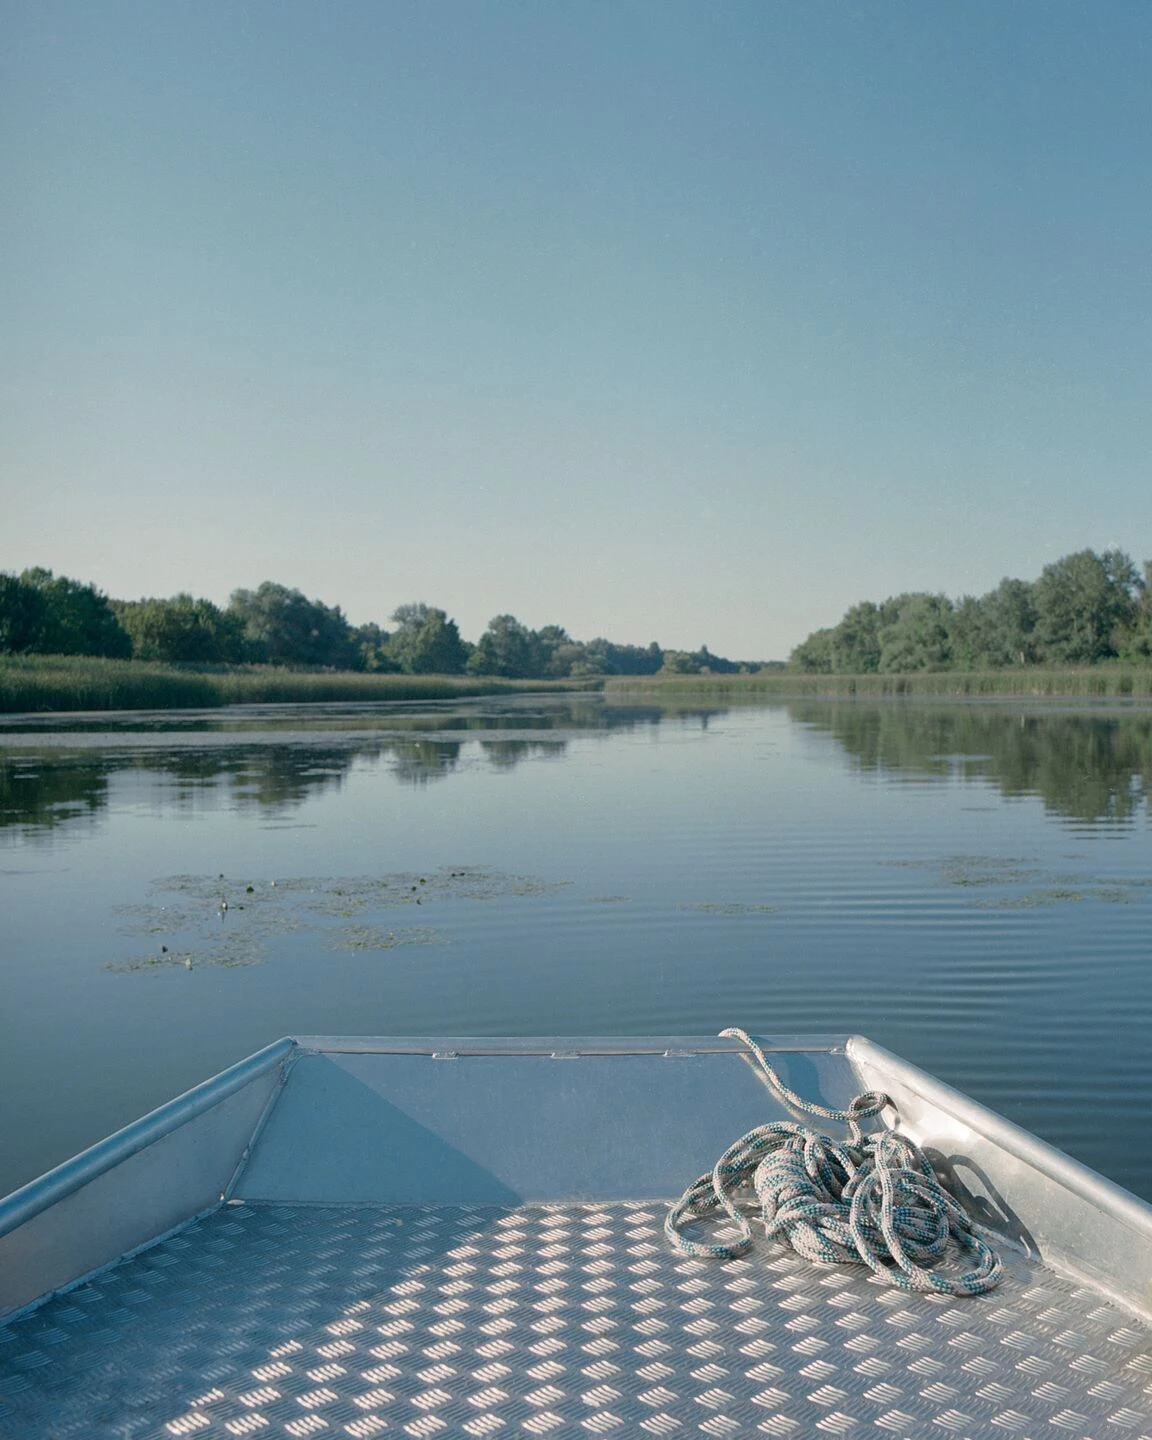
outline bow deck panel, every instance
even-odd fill
[[[77,1282],[0,1324],[0,1440],[173,1440],[177,1437],[460,1437],[735,1436],[1080,1437],[1152,1440],[1152,1331],[1147,1320],[1152,1232],[1149,1208],[864,1041],[778,1042],[771,1059],[800,1093],[834,1107],[878,1083],[897,1096],[908,1131],[929,1147],[972,1213],[995,1230],[1006,1278],[992,1294],[968,1299],[902,1293],[857,1268],[813,1266],[777,1243],[730,1263],[685,1258],[663,1236],[665,1205],[745,1128],[786,1115],[734,1043],[676,1040],[645,1042],[459,1042],[309,1041],[268,1051],[58,1174],[0,1205],[0,1271],[7,1259],[15,1305],[38,1270]],[[224,1200],[97,1272],[83,1217],[116,1210],[121,1235],[142,1195],[165,1218],[175,1203],[150,1170],[168,1176],[167,1145],[197,1197],[219,1171]],[[77,1255],[59,1254],[63,1236],[76,1237]],[[52,1217],[71,1206],[65,1231]]]
[[[1137,1440],[1152,1434],[1152,1334],[1097,1294],[1017,1257],[998,1292],[974,1299],[910,1296],[846,1268],[817,1269],[777,1246],[726,1264],[680,1258],[666,1245],[660,1204],[620,1203],[506,1207],[236,1205],[224,1208],[17,1323],[7,1338],[1,1434],[8,1440],[36,1437],[172,1440],[176,1437],[440,1437],[750,1436],[1113,1436]]]

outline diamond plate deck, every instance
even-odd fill
[[[1152,1440],[1152,1334],[1099,1296],[1030,1262],[1010,1257],[1002,1288],[977,1300],[905,1295],[849,1268],[814,1268],[782,1248],[761,1245],[750,1257],[726,1264],[685,1259],[670,1250],[662,1234],[664,1207],[655,1202],[517,1207],[225,1207],[0,1330],[0,1436],[5,1440],[152,1440],[408,1436],[415,1440],[618,1436],[807,1437],[1086,1437],[1090,1440]]]

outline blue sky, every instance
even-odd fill
[[[13,0],[0,44],[0,327],[0,570],[40,563],[126,598],[188,590],[223,602],[231,589],[273,578],[368,621],[411,599],[444,606],[473,639],[496,612],[622,640],[773,659],[856,601],[913,589],[977,594],[1085,545],[1152,557],[1152,84],[1152,6],[1108,0],[862,4],[404,0]]]

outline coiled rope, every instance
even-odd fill
[[[914,1143],[890,1127],[865,1135],[860,1124],[894,1105],[882,1091],[859,1094],[844,1111],[803,1100],[785,1085],[756,1042],[743,1030],[730,1027],[719,1034],[744,1042],[772,1089],[792,1108],[848,1125],[849,1140],[841,1142],[790,1120],[766,1124],[746,1133],[722,1154],[711,1172],[698,1178],[668,1212],[664,1232],[679,1251],[692,1257],[730,1259],[746,1254],[754,1245],[750,1219],[735,1197],[737,1191],[751,1183],[768,1239],[784,1238],[798,1254],[814,1262],[863,1264],[891,1284],[908,1291],[930,1291],[958,1296],[983,1294],[996,1286],[1001,1278],[1001,1261],[973,1228],[965,1212],[941,1184],[925,1155]],[[721,1210],[738,1230],[736,1239],[708,1244],[683,1233],[686,1225],[716,1217]]]

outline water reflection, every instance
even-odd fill
[[[393,773],[399,782],[412,785],[426,785],[447,776],[457,768],[463,746],[461,742],[436,740],[393,741],[387,748],[393,760]]]
[[[161,776],[166,800],[178,811],[201,808],[208,798],[225,808],[276,815],[297,809],[310,795],[341,786],[355,759],[355,752],[311,751],[273,747],[250,750],[200,752],[189,750],[161,754],[67,755],[44,753],[28,756],[0,756],[0,827],[13,829],[16,839],[35,839],[65,825],[94,824],[111,802],[113,777]]]
[[[16,826],[29,831],[48,830],[70,821],[90,819],[107,806],[108,773],[106,768],[87,764],[62,763],[56,756],[24,760],[9,760],[0,753],[0,827]]]
[[[704,727],[723,708],[703,706],[605,705],[600,697],[549,699],[518,697],[479,705],[250,707],[231,710],[226,718],[204,711],[94,717],[26,717],[0,722],[0,825],[33,838],[74,822],[94,823],[110,802],[111,777],[154,776],[163,784],[163,799],[179,811],[214,804],[239,811],[256,810],[270,818],[290,814],[312,796],[342,787],[355,764],[384,763],[401,785],[424,786],[457,772],[471,742],[488,766],[506,772],[526,760],[563,758],[572,735],[602,735],[661,725],[670,720]]]
[[[526,758],[558,759],[563,757],[567,748],[566,741],[548,740],[521,741],[501,740],[497,741],[485,740],[480,742],[481,751],[493,767],[504,770],[510,769]]]
[[[410,733],[547,730],[577,732],[634,728],[639,725],[657,725],[669,715],[695,716],[705,723],[710,715],[724,713],[724,707],[694,704],[608,704],[600,694],[585,695],[488,697],[471,701],[302,704],[233,706],[211,711],[116,712],[103,715],[0,715],[0,746],[6,733],[34,732],[64,735],[213,734],[243,735],[247,732],[298,732],[303,726],[312,732],[380,730],[389,734]]]
[[[469,757],[505,772],[528,760],[562,759],[573,736],[596,737],[671,724],[706,729],[711,720],[734,712],[727,706],[611,705],[590,697],[528,704],[523,699],[473,708],[424,706],[397,713],[351,706],[264,711],[258,717],[236,716],[227,730],[218,717],[187,714],[148,718],[145,726],[129,731],[126,717],[108,718],[102,731],[70,722],[22,736],[0,725],[0,826],[34,838],[66,825],[93,824],[110,803],[112,777],[154,777],[163,801],[179,810],[216,806],[276,817],[289,815],[319,793],[341,789],[355,764],[384,764],[403,785],[424,786],[456,774]],[[835,738],[860,774],[949,778],[957,774],[993,782],[1005,797],[1036,796],[1059,818],[1090,824],[1126,824],[1145,809],[1152,780],[1152,714],[1145,712],[1059,713],[966,705],[868,704],[804,701],[784,706],[792,721]]]
[[[149,754],[124,757],[125,768],[162,776],[178,808],[195,804],[205,793],[223,792],[229,808],[273,814],[294,810],[313,794],[341,788],[355,759],[355,752],[338,750],[315,750],[273,746],[259,749],[240,749],[221,752],[186,750],[158,755]]]
[[[1052,814],[1081,823],[1128,823],[1145,808],[1152,781],[1152,716],[1147,713],[1079,714],[1007,711],[973,706],[929,707],[899,704],[866,706],[806,703],[788,706],[793,720],[833,735],[862,771],[881,775],[909,772],[923,777],[962,774],[994,782],[1005,797],[1038,796]]]

